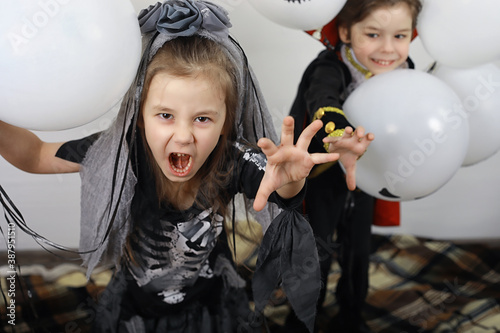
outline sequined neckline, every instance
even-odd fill
[[[372,77],[373,75],[370,71],[364,68],[355,60],[350,47],[346,46],[346,55],[347,59],[354,67],[357,70],[364,75],[366,79],[368,79]]]

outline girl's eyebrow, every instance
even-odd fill
[[[170,112],[173,111],[169,108],[165,106],[158,104],[153,106],[152,105],[151,109],[157,112],[158,111]]]
[[[205,109],[206,110],[201,110],[197,112],[195,112],[195,116],[205,115],[209,115],[213,117],[219,117],[221,113],[218,111],[217,110]],[[156,112],[158,112],[173,113],[171,112],[175,111],[170,108],[162,105],[156,105],[150,108]]]
[[[207,115],[212,117],[213,118],[219,118],[221,114],[219,111],[213,110],[202,110],[200,111],[195,113],[195,116],[207,116]]]

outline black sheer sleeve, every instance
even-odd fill
[[[283,288],[292,307],[299,319],[303,321],[309,331],[313,331],[317,303],[320,287],[320,275],[319,262],[315,240],[310,224],[295,208],[301,204],[306,190],[305,185],[301,192],[293,198],[287,200],[281,199],[275,191],[268,200],[275,203],[283,210],[271,223],[264,235],[259,251],[255,272],[252,279],[252,289],[257,313],[263,311],[273,292],[280,284]],[[266,160],[265,155],[256,150],[236,144],[235,148],[237,155],[233,187],[237,192],[244,193],[247,198],[254,199],[265,172]]]
[[[261,182],[264,175],[267,162],[265,154],[256,149],[250,148],[237,143],[234,149],[236,156],[235,169],[236,177],[234,177],[233,182],[234,193],[243,193],[248,199],[254,199],[256,195]],[[288,199],[283,199],[275,192],[272,193],[268,200],[269,201],[275,203],[281,208],[295,208],[301,204],[305,196],[305,186],[295,197]]]
[[[56,156],[65,160],[77,163],[81,163],[83,160],[90,146],[96,141],[99,136],[99,132],[95,134],[91,135],[81,139],[69,141],[63,144],[56,153]]]

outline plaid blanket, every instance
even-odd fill
[[[389,236],[373,235],[373,251],[370,267],[370,284],[366,315],[368,324],[374,332],[389,333],[467,332],[471,333],[486,332],[500,332],[500,250],[479,244],[458,245],[453,243],[419,238],[408,235],[397,235]],[[5,297],[0,297],[0,332],[77,332],[84,333],[89,331],[93,316],[93,302],[109,281],[111,271],[107,270],[95,274],[90,282],[86,281],[83,271],[77,266],[64,268],[58,266],[59,271],[45,270],[31,266],[21,267],[22,276],[16,279],[15,326],[9,324],[8,293],[10,282],[4,268],[0,269],[2,289]],[[289,310],[285,296],[278,289],[272,302],[266,309],[271,331],[279,329]],[[333,317],[337,311],[335,300],[335,286],[340,274],[340,268],[334,262],[329,279],[327,298],[325,302],[327,313]],[[247,267],[252,265],[254,259],[250,253],[244,263]]]
[[[71,264],[64,264],[50,270],[38,265],[24,266],[19,268],[14,280],[8,278],[13,275],[5,273],[10,271],[4,266],[0,268],[2,289],[3,293],[0,302],[0,332],[14,333],[55,333],[62,332],[81,333],[90,332],[91,324],[95,315],[94,310],[95,301],[99,293],[105,288],[111,276],[111,270],[105,270],[94,274],[88,282],[85,276],[85,271],[80,266]],[[15,290],[15,296],[14,300],[15,310],[10,306],[12,298],[9,297],[9,290]]]
[[[394,235],[390,236],[372,235],[373,250],[370,261],[370,282],[365,315],[367,323],[373,332],[388,333],[426,333],[435,332],[460,333],[500,332],[500,249],[478,244],[458,245],[453,243],[420,238],[409,235]],[[279,291],[274,299],[278,304],[270,305],[266,310],[272,329],[278,331],[289,311],[285,296]],[[334,262],[329,276],[327,296],[324,305],[329,318],[333,318],[339,310],[335,300],[335,288],[341,273],[340,267]],[[328,318],[320,320],[328,326]]]
[[[500,332],[500,249],[493,249],[483,245],[457,245],[452,243],[418,238],[406,235],[388,237],[375,236],[373,241],[376,249],[371,258],[370,288],[367,300],[368,308],[367,318],[369,326],[376,332],[401,332]],[[333,280],[337,272],[333,272]]]

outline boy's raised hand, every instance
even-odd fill
[[[374,133],[368,133],[365,136],[365,131],[362,126],[358,126],[354,132],[352,127],[348,126],[341,137],[325,137],[323,140],[324,143],[329,143],[329,147],[328,151],[331,153],[339,153],[340,157],[339,160],[344,168],[346,173],[346,180],[348,188],[352,191],[356,188],[355,173],[356,175],[356,162],[366,151],[369,145],[374,139]]]
[[[318,130],[322,128],[322,122],[319,120],[312,122],[302,133],[294,146],[294,118],[288,115],[283,121],[281,137],[281,143],[278,147],[269,139],[263,138],[258,141],[258,145],[267,157],[267,164],[265,173],[254,201],[254,210],[259,211],[264,208],[271,193],[277,191],[280,196],[285,199],[290,198],[299,193],[303,186],[306,178],[315,164],[320,164],[335,161],[339,158],[339,153],[317,153],[309,154],[308,148],[312,139]]]

